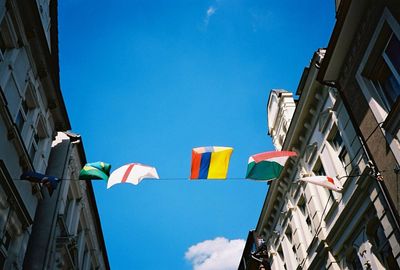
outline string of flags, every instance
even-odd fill
[[[155,167],[150,166],[138,163],[130,163],[122,166],[111,172],[111,165],[104,162],[87,163],[81,170],[79,176],[79,180],[103,180],[107,181],[107,190],[118,183],[130,183],[137,186],[143,179],[160,179],[157,171]],[[191,169],[190,180],[207,179],[227,179],[228,170],[231,156],[233,151],[232,147],[209,146],[207,147],[198,147],[192,149]],[[290,151],[271,151],[255,154],[249,157],[246,175],[245,179],[264,181],[270,181],[278,179],[284,167],[286,162],[289,158],[298,155],[294,152]],[[21,179],[42,184],[48,188],[50,195],[55,190],[60,179],[56,177],[33,172],[26,172],[21,175]],[[299,178],[299,180],[312,183],[341,193],[343,187],[338,179],[334,177],[324,176],[307,176]]]

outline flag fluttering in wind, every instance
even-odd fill
[[[273,151],[269,152],[265,152],[253,155],[249,158],[246,176],[247,179],[259,180],[263,180],[267,181],[269,180],[273,180],[279,177],[283,169],[288,158],[292,156],[296,156],[296,152],[286,151]]]
[[[35,172],[31,171],[30,171],[23,173],[20,177],[20,179],[27,180],[31,182],[36,183],[42,184],[47,187],[48,191],[51,196],[53,192],[57,187],[59,180],[59,178],[52,176],[50,176]]]
[[[198,147],[192,149],[191,174],[190,179],[226,179],[230,160],[231,155],[234,149],[230,147],[208,146],[210,147]]]
[[[149,166],[137,163],[130,163],[132,164],[127,164],[119,168],[112,172],[108,180],[107,185],[108,189],[114,185],[120,183],[130,183],[135,185],[139,184],[142,180],[146,178],[159,179],[158,173],[154,167]]]
[[[79,179],[84,180],[92,180],[99,179],[106,180],[109,178],[111,166],[110,164],[103,162],[95,162],[93,163],[88,163],[84,166],[80,172]]]
[[[340,182],[336,177],[322,176],[312,176],[308,177],[303,177],[299,179],[299,180],[312,183],[317,185],[322,186],[335,191],[340,192],[342,191],[343,187]]]

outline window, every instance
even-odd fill
[[[400,55],[399,51],[400,45],[400,25],[396,18],[392,15],[388,8],[385,8],[375,30],[357,71],[356,76],[357,81],[363,93],[374,116],[379,123],[383,122],[382,131],[397,161],[400,162],[400,149],[399,147],[400,135]]]
[[[292,229],[290,225],[288,225],[286,231],[285,230],[285,235],[288,241],[290,246],[293,253],[294,258],[295,256],[296,261],[298,261],[297,252],[295,244],[293,242],[293,233]]]
[[[346,148],[344,146],[343,148],[338,156],[340,160],[346,171],[346,174],[349,175],[351,174],[353,167],[351,163],[351,159],[349,154]]]
[[[400,103],[400,41],[400,25],[387,8],[385,8],[380,20],[372,37],[369,45],[366,50],[356,75],[356,78],[363,93],[366,98],[373,113],[378,122],[384,122],[392,109],[398,110]],[[389,126],[397,126],[398,122],[398,117],[393,124],[391,122]],[[399,129],[390,131],[391,135],[396,135]],[[390,137],[388,140],[391,141]]]
[[[14,118],[15,125],[20,134],[29,152],[30,150],[30,145],[29,145],[32,135],[32,131],[29,127],[28,122],[29,124],[33,123],[37,115],[34,113],[37,106],[37,102],[31,84],[27,82],[27,85],[23,91],[19,91],[14,76],[10,76],[6,88],[5,87],[7,100],[10,104],[14,104],[10,109],[10,111],[15,111],[15,120]]]
[[[312,229],[311,220],[309,216],[307,214],[306,221],[307,225],[309,230],[312,231]]]
[[[292,230],[290,226],[291,225],[288,225],[286,230],[285,233],[286,236],[290,243],[292,243]]]
[[[38,135],[36,131],[34,131],[34,133],[31,145],[30,146],[29,155],[31,159],[32,162],[34,162],[35,157],[38,150],[38,145],[39,139]]]
[[[43,28],[45,33],[46,37],[49,47],[50,47],[50,27],[51,23],[50,12],[49,6],[50,8],[50,0],[38,0],[37,3],[40,14],[41,19]]]
[[[6,14],[0,24],[0,50],[1,54],[0,55],[2,60],[4,59],[4,55],[8,49],[12,49],[16,47],[17,41],[17,37],[13,27],[11,19],[9,14]]]
[[[30,115],[31,111],[32,109],[33,111],[33,107],[28,105],[28,101],[26,99],[22,99],[21,102],[20,108],[17,115],[15,122],[19,132],[22,136],[23,129]]]
[[[25,113],[23,114],[28,115],[30,109],[26,100],[27,99],[23,99],[21,103],[21,110]]]
[[[327,175],[325,170],[320,159],[318,159],[314,167],[313,171],[314,175],[319,176],[325,176]],[[330,189],[324,188],[328,197],[328,198],[330,201],[329,208],[332,204],[332,202],[330,198],[329,198],[330,196],[333,200],[335,197],[332,190]]]
[[[287,268],[284,255],[282,248],[282,246],[279,246],[278,253],[282,262],[283,262],[284,269],[286,270]]]
[[[47,133],[43,119],[42,120],[41,116],[37,122],[36,127],[34,130],[29,150],[29,153],[31,160],[34,164],[34,165],[38,165],[37,161],[35,159],[38,152],[43,152],[44,146],[46,142],[47,136],[48,138]],[[42,168],[37,168],[35,169],[39,170]]]
[[[306,203],[304,197],[302,196],[299,201],[298,206],[301,212],[304,216],[307,214],[306,207]]]
[[[335,124],[332,128],[331,134],[328,139],[329,143],[331,144],[334,149],[334,150],[339,151],[341,148],[343,144],[343,140],[338,129],[336,125]]]
[[[23,113],[22,110],[19,110],[16,118],[15,123],[19,132],[21,133],[19,134],[22,134],[23,128],[26,121],[26,117]]]
[[[315,166],[313,170],[314,175],[319,176],[325,176],[326,174],[325,170],[320,159],[317,160],[319,161],[317,161]]]
[[[305,240],[307,246],[311,243],[314,236],[313,224],[311,222],[310,218],[308,218],[308,211],[306,205],[306,201],[304,195],[301,195],[297,204],[298,210],[299,211],[295,211],[294,215],[297,215],[299,221],[301,226],[297,228],[297,233],[303,237]]]
[[[37,150],[37,145],[33,143],[32,143],[30,148],[29,151],[29,156],[31,159],[31,161],[35,161],[34,160]]]
[[[384,35],[383,39],[385,43],[385,47],[381,49],[378,42],[376,50],[380,52],[375,61],[365,75],[371,81],[375,91],[379,97],[382,107],[388,112],[396,102],[400,94],[399,73],[400,75],[400,42],[399,40],[390,29],[386,23],[382,35]]]
[[[353,164],[352,164],[350,155],[346,147],[342,137],[338,128],[335,124],[331,130],[330,134],[328,137],[328,141],[329,143],[335,151],[345,171],[346,175],[350,175],[352,171],[354,168]]]
[[[304,197],[302,196],[299,201],[298,206],[305,219],[306,225],[307,223],[308,231],[312,234],[314,233],[313,226],[311,220],[309,216],[308,210],[306,205],[306,201]]]

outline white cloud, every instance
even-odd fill
[[[191,262],[194,270],[235,270],[238,268],[245,244],[245,240],[241,239],[230,240],[223,237],[218,237],[213,240],[207,240],[199,243],[192,246],[186,251],[185,256],[186,259]]]
[[[209,17],[213,15],[216,11],[216,8],[212,6],[210,6],[207,11],[207,16]]]
[[[217,10],[217,8],[213,6],[211,6],[207,9],[206,14],[204,21],[205,25],[207,26],[212,15],[213,16]]]

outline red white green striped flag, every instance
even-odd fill
[[[309,182],[317,185],[322,186],[335,191],[340,192],[342,191],[343,187],[340,182],[336,177],[322,176],[311,176],[309,177],[303,177],[298,180],[301,180],[307,182]]]
[[[264,180],[266,181],[273,180],[279,177],[283,169],[288,158],[292,156],[296,156],[296,153],[291,151],[272,151],[270,152],[265,152],[253,155],[249,158],[246,176],[247,179],[260,180]]]

